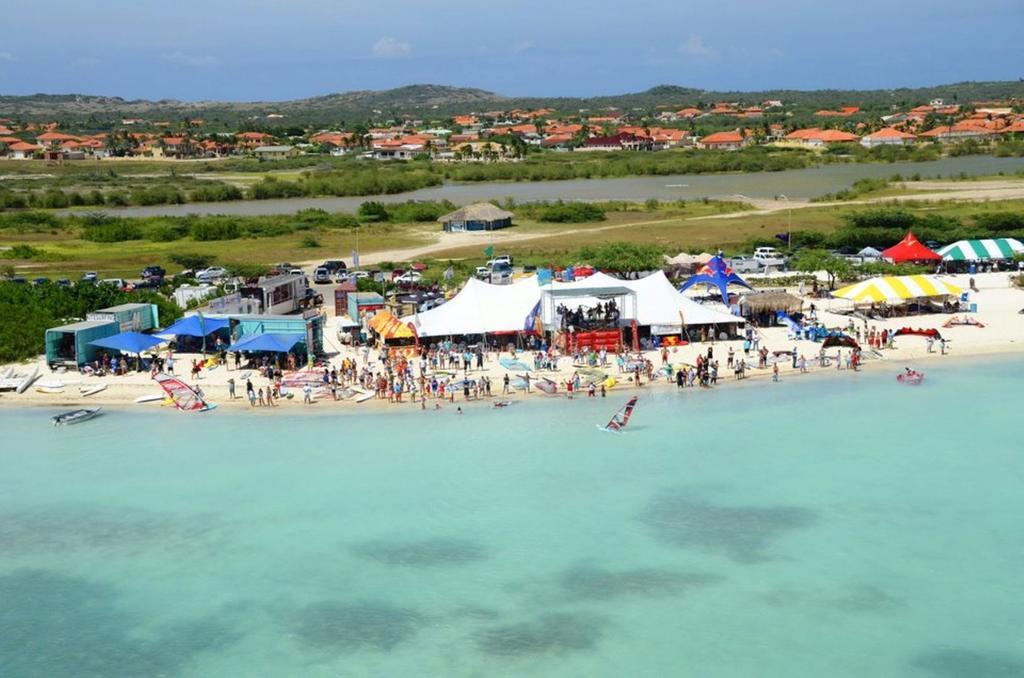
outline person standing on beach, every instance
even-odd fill
[[[254,387],[250,379],[246,379],[246,390],[247,396],[250,402],[251,406],[255,406],[255,392]]]
[[[798,363],[798,357],[797,348],[795,345],[792,350],[792,368],[796,370]]]
[[[773,364],[772,377],[773,382],[779,382],[779,372],[778,363]]]
[[[265,403],[263,389],[261,388],[259,389],[258,390],[258,403],[260,407],[265,407]]]
[[[734,368],[734,349],[730,346],[728,350],[727,357],[727,368]]]
[[[304,404],[312,404],[312,389],[311,384],[307,383],[303,386]]]
[[[228,387],[229,397],[232,401],[236,398],[236,394],[235,389],[236,385],[233,377],[228,379]]]

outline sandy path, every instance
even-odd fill
[[[912,194],[845,201],[814,202],[808,201],[785,201],[735,196],[731,198],[751,205],[753,209],[722,214],[690,217],[677,217],[611,224],[605,226],[585,228],[574,228],[548,233],[504,231],[481,233],[436,233],[431,243],[414,247],[379,251],[360,255],[361,265],[372,265],[385,261],[404,261],[427,257],[438,252],[461,247],[499,245],[581,233],[595,233],[615,229],[675,222],[717,219],[732,219],[777,213],[785,210],[899,202],[978,201],[1024,199],[1024,181],[1003,180],[962,182],[940,181],[898,182],[897,187],[915,190]],[[304,269],[319,265],[320,260],[310,260],[299,263]]]
[[[939,181],[899,182],[894,184],[895,187],[915,191],[907,195],[885,196],[843,201],[821,201],[752,199],[744,196],[722,197],[717,199],[732,199],[751,204],[755,209],[745,211],[699,217],[691,217],[690,220],[713,219],[728,219],[759,215],[766,215],[785,211],[789,209],[798,209],[899,202],[980,201],[1024,199],[1024,181],[1001,180],[997,181]]]
[[[493,244],[496,247],[505,244],[580,233],[594,233],[609,230],[674,222],[679,221],[679,217],[667,218],[605,225],[600,227],[574,228],[552,232],[539,233],[534,232],[497,231],[477,233],[447,233],[441,232],[430,235],[435,239],[432,243],[415,247],[372,252],[360,255],[360,265],[372,265],[384,261],[403,261],[424,258],[437,252],[463,247],[478,246],[482,249]],[[298,266],[305,269],[319,265],[322,259],[299,262]]]

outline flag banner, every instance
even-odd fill
[[[352,256],[351,254],[353,268],[359,268],[359,254],[357,250],[352,250]]]
[[[492,246],[487,246],[484,250],[484,252],[485,256],[489,258],[493,257],[494,253],[494,247]]]

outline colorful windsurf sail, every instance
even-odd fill
[[[188,411],[199,411],[211,408],[197,391],[176,377],[163,373],[159,373],[154,378],[179,410]]]
[[[557,384],[553,381],[547,378],[540,378],[535,383],[536,388],[549,395],[553,395],[557,393]]]
[[[607,430],[618,431],[626,427],[630,419],[638,401],[638,397],[634,396],[628,401],[626,405],[615,414],[605,427]]]

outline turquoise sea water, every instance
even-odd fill
[[[48,425],[49,410],[0,411],[0,676],[27,676],[972,676],[1023,675],[1024,465],[1018,418],[1024,361],[931,365],[922,388],[898,386],[891,371],[798,379],[704,392],[653,391],[645,394],[627,434],[597,431],[626,394],[614,393],[605,401],[538,400],[501,410],[386,413],[366,416],[286,416],[218,411],[204,417],[138,408],[58,431]]]

